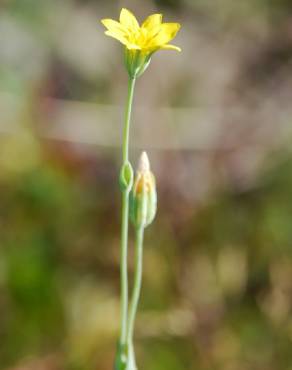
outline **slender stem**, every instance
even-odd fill
[[[123,134],[123,146],[122,150],[123,156],[123,163],[125,163],[128,161],[129,151],[129,138],[130,122],[132,106],[133,98],[135,83],[136,79],[134,78],[129,77],[128,90],[127,107],[126,109],[125,122]]]
[[[143,244],[144,228],[143,226],[136,229],[135,253],[135,272],[134,283],[130,306],[129,311],[128,328],[127,337],[127,342],[129,346],[133,345],[134,324],[137,310],[140,293],[141,289],[142,279],[142,272],[143,250]]]
[[[121,264],[120,269],[121,291],[121,318],[120,341],[121,346],[126,344],[128,311],[128,287],[127,264],[128,235],[129,203],[129,190],[124,190],[122,193],[122,210],[121,233]],[[128,93],[126,110],[125,117],[125,122],[123,132],[123,137],[122,152],[123,164],[127,163],[129,155],[129,134],[131,113],[133,98],[134,89],[135,83],[135,79],[129,78]]]
[[[122,345],[126,344],[127,317],[128,303],[128,287],[127,264],[127,256],[128,234],[128,218],[129,210],[128,193],[123,191],[122,196],[122,210],[121,233],[121,264],[120,268],[121,290],[121,321],[120,338],[120,342]]]

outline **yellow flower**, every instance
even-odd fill
[[[145,54],[151,54],[160,49],[170,49],[180,51],[182,50],[178,47],[170,44],[168,44],[176,35],[180,28],[180,23],[162,23],[162,14],[155,14],[148,16],[141,26],[140,26],[135,16],[127,9],[123,8],[120,14],[120,22],[110,19],[104,19],[101,21],[106,28],[105,34],[116,39],[126,46],[127,50],[138,50]]]

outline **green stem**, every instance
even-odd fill
[[[123,164],[127,162],[128,162],[129,150],[129,140],[130,122],[132,106],[133,98],[135,83],[136,79],[134,78],[129,77],[128,88],[127,108],[126,109],[125,122],[123,134],[123,146],[122,150],[123,158]]]
[[[121,318],[120,341],[120,345],[125,346],[126,344],[127,331],[128,291],[127,261],[128,238],[129,208],[129,189],[127,189],[122,192],[122,210],[121,233],[121,264],[120,269],[121,291]],[[125,122],[123,132],[122,157],[123,161],[123,165],[128,162],[129,152],[129,134],[131,113],[133,98],[134,89],[135,83],[135,79],[129,78],[128,91],[127,103],[125,117]]]
[[[128,287],[127,264],[127,256],[128,234],[128,219],[129,209],[128,194],[125,190],[122,194],[122,210],[121,233],[121,264],[120,268],[121,290],[121,317],[120,340],[120,344],[125,346],[126,342],[127,319],[128,299]]]
[[[142,265],[143,257],[143,244],[144,228],[143,226],[136,229],[135,253],[135,270],[134,283],[130,306],[129,311],[128,328],[127,337],[127,343],[129,347],[133,347],[133,343],[134,325],[138,304],[141,289],[142,279],[142,271],[143,263]]]

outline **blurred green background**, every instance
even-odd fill
[[[120,150],[122,122],[127,80],[122,61],[122,48],[117,42],[104,36],[100,18],[117,18],[121,7],[129,7],[141,20],[150,13],[163,12],[166,21],[179,21],[183,26],[175,42],[184,52],[161,51],[155,55],[149,68],[137,83],[131,140],[131,160],[135,164],[141,150],[147,150],[157,179],[159,207],[155,223],[146,231],[143,288],[135,332],[139,370],[292,370],[292,124],[292,4],[290,0],[159,0],[155,1],[41,0],[2,0],[0,6],[0,356],[0,369],[31,370],[109,370],[112,366],[119,327],[119,225],[120,195],[116,179],[121,161]],[[133,272],[133,246],[131,241],[129,261],[130,277]]]

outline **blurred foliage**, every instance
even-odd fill
[[[220,147],[179,148],[153,151],[154,165],[157,169],[159,205],[157,219],[146,234],[143,290],[136,330],[139,369],[166,370],[292,370],[292,227],[292,181],[291,130],[283,133],[276,116],[291,125],[291,33],[291,0],[249,0],[244,2],[200,0],[159,0],[149,4],[129,0],[125,6],[134,7],[142,14],[158,9],[166,12],[169,19],[180,17],[185,30],[181,37],[184,53],[181,60],[164,63],[163,56],[149,73],[154,75],[142,81],[137,94],[150,101],[151,111],[164,104],[183,112],[184,107],[205,108],[208,112],[214,110],[211,121],[220,122],[216,104],[224,106],[223,125],[217,128]],[[49,137],[48,133],[60,105],[77,101],[109,105],[123,100],[126,87],[122,63],[110,41],[104,39],[96,20],[118,12],[116,2],[69,0],[5,0],[1,2],[0,25],[0,315],[0,369],[111,370],[119,327],[119,213],[120,197],[117,181],[120,150],[113,144],[96,146],[74,141],[71,136],[62,138]],[[273,127],[260,125],[270,114],[256,115],[258,106],[267,101],[271,103]],[[230,106],[244,110],[241,120],[229,110]],[[182,122],[177,122],[172,129],[177,134],[185,129]],[[129,256],[130,278],[133,274],[132,243]],[[196,126],[197,116],[189,115],[189,126]],[[253,165],[262,156],[260,164],[250,171],[246,163]],[[157,128],[156,136],[162,136],[162,143],[169,141]],[[91,108],[81,105],[84,118]],[[106,124],[109,118],[101,113],[100,121]],[[256,129],[264,133],[257,143]],[[223,79],[230,68],[232,79]],[[202,140],[210,133],[203,129]],[[86,126],[80,118],[80,129]]]

